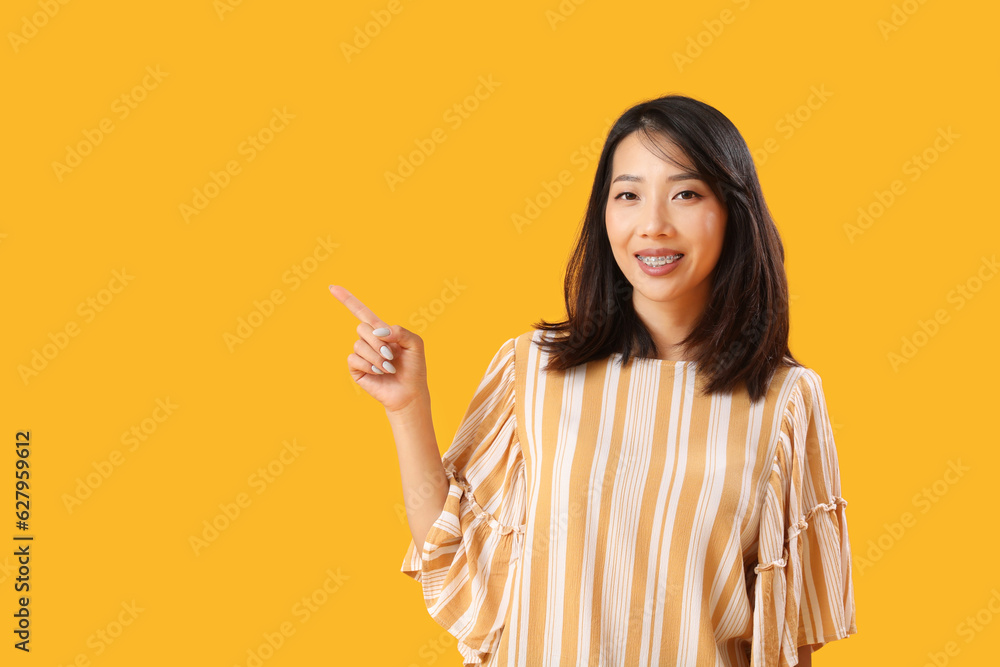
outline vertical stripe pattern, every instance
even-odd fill
[[[597,665],[779,667],[795,664],[799,645],[820,645],[856,633],[849,539],[837,455],[820,376],[806,367],[778,368],[763,398],[752,402],[745,390],[702,396],[697,363],[637,358],[624,365],[619,354],[561,372],[544,372],[547,356],[539,344],[546,331],[529,331],[505,342],[491,360],[443,460],[450,486],[445,505],[421,546],[409,543],[400,571],[421,582],[427,611],[455,638],[465,665],[522,666]]]

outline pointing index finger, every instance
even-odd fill
[[[371,310],[345,288],[338,285],[330,285],[329,289],[334,296],[353,314],[361,321],[370,325],[374,328],[383,327],[389,328],[389,325],[376,316]]]

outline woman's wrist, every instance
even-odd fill
[[[386,408],[386,414],[392,423],[404,423],[411,422],[415,419],[420,419],[430,412],[430,396],[428,391],[423,391],[402,407],[392,410]]]

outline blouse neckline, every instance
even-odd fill
[[[690,364],[691,365],[696,365],[696,362],[692,360],[664,360],[656,358],[642,357],[633,356],[631,360],[638,360],[644,362],[654,363],[658,365],[666,365],[676,367]],[[624,356],[621,352],[616,352],[611,355],[617,357],[620,361]]]

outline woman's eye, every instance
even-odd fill
[[[621,198],[625,195],[628,195],[637,196],[633,193],[628,191],[624,191],[615,197],[616,200]],[[633,200],[629,200],[627,201],[631,201]]]
[[[696,197],[701,197],[696,192],[689,190],[679,192],[677,196],[683,199],[688,200],[692,199]],[[691,197],[680,197],[686,194],[694,195]]]

